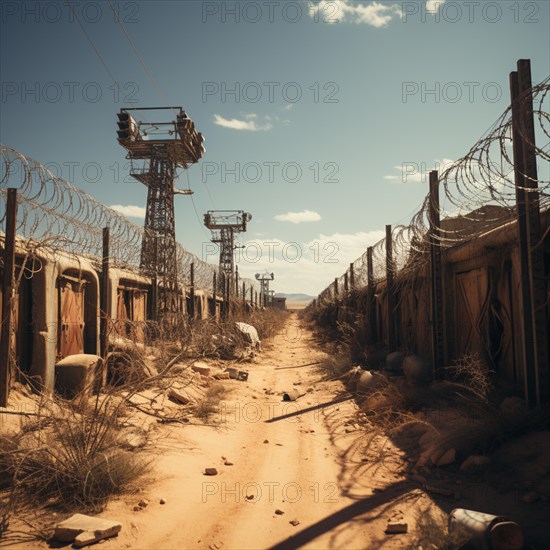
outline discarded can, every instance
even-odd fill
[[[304,390],[300,388],[294,388],[284,393],[283,394],[283,401],[294,401],[305,394]]]
[[[449,518],[449,532],[460,531],[470,538],[470,542],[474,548],[481,550],[522,550],[524,543],[524,536],[521,528],[517,523],[506,517],[493,515],[481,512],[459,508],[457,508],[451,511]]]

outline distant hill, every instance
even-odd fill
[[[287,300],[287,302],[308,302],[314,299],[314,296],[312,296],[300,293],[287,294],[285,293],[275,293],[275,297],[285,297]]]

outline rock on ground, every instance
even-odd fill
[[[172,387],[172,388],[169,389],[168,393],[168,397],[184,405],[190,403],[191,400],[189,398],[183,391]]]
[[[387,525],[385,533],[390,534],[398,534],[407,533],[408,529],[408,524],[404,522],[399,522],[389,521]]]
[[[422,358],[416,355],[409,355],[404,358],[402,366],[404,375],[409,383],[417,385],[428,383],[431,379],[432,374],[430,365]]]
[[[205,363],[201,361],[197,362],[195,362],[191,367],[193,371],[197,372],[202,375],[207,376],[209,376],[211,372],[211,368]]]
[[[387,355],[386,360],[386,370],[395,373],[402,373],[402,365],[405,355],[403,352],[396,351],[391,353]]]
[[[254,348],[259,351],[261,351],[261,342],[259,338],[257,330],[254,326],[245,323],[239,322],[235,323],[236,328],[243,338],[248,343]]]
[[[122,524],[118,522],[106,519],[80,514],[74,514],[74,515],[56,525],[54,531],[54,538],[62,542],[74,542],[78,546],[84,546],[100,540],[114,536],[118,534],[122,528]]]

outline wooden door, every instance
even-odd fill
[[[455,328],[456,332],[455,339],[456,346],[455,353],[456,358],[466,354],[479,354],[480,358],[485,359],[489,350],[487,329],[486,314],[488,303],[488,280],[486,268],[480,268],[457,274],[455,278],[455,297],[456,301],[455,318]]]
[[[58,285],[59,301],[58,357],[60,359],[69,355],[80,354],[84,353],[84,332],[85,328],[84,313],[84,303],[85,281],[60,277]]]

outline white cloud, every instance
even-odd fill
[[[426,11],[429,13],[436,14],[439,9],[441,5],[446,1],[444,0],[426,0]]]
[[[384,179],[388,181],[393,181],[403,183],[428,183],[429,179],[429,172],[432,170],[438,170],[440,174],[448,167],[453,164],[453,160],[446,158],[441,159],[435,159],[434,164],[428,166],[425,162],[419,163],[410,161],[394,166],[394,170],[398,172],[397,174],[392,174],[384,175]]]
[[[349,0],[322,0],[319,2],[309,2],[309,12],[310,16],[326,23],[335,22],[345,22],[347,21],[358,24],[366,24],[378,28],[385,27],[395,16],[400,17],[402,14],[399,4],[384,4],[374,1],[367,5],[353,2]]]
[[[253,279],[256,273],[262,273],[265,269],[276,276],[270,287],[278,292],[297,293],[301,292],[315,296],[337,277],[341,276],[349,267],[350,263],[361,257],[369,246],[373,245],[385,236],[385,231],[372,231],[347,234],[336,233],[328,235],[321,234],[316,238],[306,242],[288,242],[275,238],[269,239],[265,237],[243,242],[244,248],[236,250],[236,258],[241,276]]]
[[[255,131],[269,131],[272,127],[271,123],[259,124],[257,122],[257,115],[254,114],[246,115],[247,120],[231,119],[227,119],[215,113],[214,118],[214,123],[220,126],[236,130]]]
[[[111,205],[110,208],[124,215],[125,216],[135,218],[144,219],[146,214],[146,208],[134,205]]]
[[[321,220],[321,216],[316,212],[308,210],[304,210],[300,212],[289,212],[285,214],[278,214],[273,218],[278,221],[295,223],[296,224],[306,222],[313,222]]]

